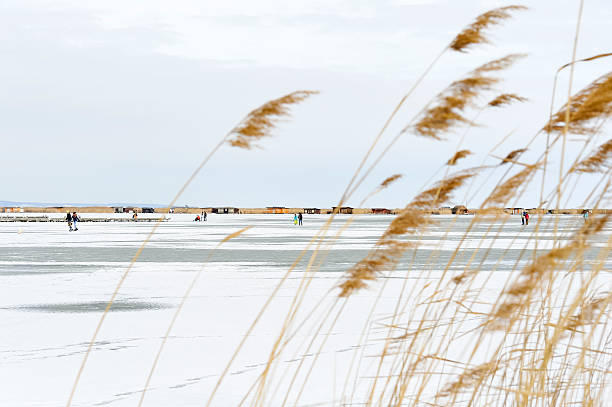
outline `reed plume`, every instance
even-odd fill
[[[453,394],[456,394],[465,389],[470,387],[475,384],[482,381],[484,378],[493,374],[499,369],[499,362],[488,362],[471,369],[466,370],[460,374],[457,380],[445,386],[442,391],[438,393],[437,397],[447,397]]]
[[[603,172],[608,169],[609,169],[612,164],[610,161],[612,158],[612,139],[599,146],[597,150],[590,156],[582,160],[575,165],[572,171],[580,173],[588,173]]]
[[[536,169],[538,165],[528,165],[522,170],[510,178],[502,184],[497,186],[496,187],[486,201],[487,203],[495,205],[504,203],[515,194],[517,190]]]
[[[500,304],[492,314],[492,318],[488,326],[493,329],[501,327],[501,323],[508,320],[517,315],[518,311],[527,306],[526,297],[531,294],[541,286],[542,277],[549,272],[553,271],[564,261],[570,258],[578,249],[584,249],[587,245],[587,238],[600,232],[608,222],[610,215],[606,215],[585,223],[566,245],[561,247],[552,249],[537,258],[532,262],[521,270],[519,279],[508,288],[505,292],[509,299]]]
[[[599,314],[604,313],[612,298],[612,294],[608,293],[606,294],[592,297],[582,305],[580,311],[570,317],[565,327],[566,330],[574,332],[578,331],[579,328],[586,325],[592,324]]]
[[[514,150],[512,151],[503,159],[499,165],[503,165],[507,163],[512,162],[528,149],[525,148],[521,148],[521,149]]]
[[[271,136],[270,132],[280,118],[289,116],[290,112],[289,108],[293,105],[300,103],[310,96],[317,93],[316,91],[296,91],[287,95],[270,101],[251,111],[242,122],[233,128],[227,141],[232,146],[247,149],[251,149],[254,145],[254,143],[264,137]]]
[[[447,132],[455,125],[470,122],[462,115],[466,108],[483,92],[491,89],[501,79],[484,74],[506,69],[523,55],[517,54],[511,54],[502,58],[491,61],[475,69],[464,78],[452,83],[442,92],[437,96],[433,107],[426,110],[418,121],[411,128],[418,135],[438,140],[442,139],[441,134]]]
[[[387,178],[380,184],[380,188],[382,189],[386,188],[391,184],[398,180],[398,179],[402,178],[403,175],[401,174],[395,174]]]
[[[461,172],[440,181],[431,188],[417,195],[393,220],[368,255],[348,270],[347,276],[339,286],[340,290],[339,297],[348,297],[357,290],[367,287],[367,282],[375,280],[380,273],[394,269],[408,248],[412,246],[409,242],[400,241],[399,238],[409,233],[413,234],[424,228],[431,221],[425,214],[425,210],[431,207],[437,203],[441,203],[449,199],[453,191],[462,186],[466,180],[476,175],[478,168]]]
[[[474,70],[475,73],[480,74],[499,71],[504,70],[509,68],[518,60],[527,56],[527,54],[521,53],[516,53],[514,54],[509,54],[501,58],[490,61],[482,65]]]
[[[448,166],[452,166],[456,165],[459,160],[468,156],[469,155],[473,154],[471,151],[467,150],[459,150],[461,151],[457,151],[447,162],[446,165]]]
[[[432,205],[443,203],[450,199],[452,193],[463,185],[465,181],[475,176],[480,168],[471,168],[457,173],[438,182],[432,187],[422,192],[414,198],[410,204],[411,208],[428,209],[432,208]]]
[[[487,106],[494,107],[500,107],[508,105],[514,102],[523,102],[527,100],[526,98],[517,95],[515,94],[510,93],[506,94],[502,94],[498,96],[489,102]]]
[[[474,45],[490,42],[483,31],[491,26],[499,24],[503,21],[511,17],[511,12],[527,9],[523,6],[512,5],[494,9],[484,13],[476,17],[475,21],[460,32],[453,40],[449,46],[452,49],[459,52],[465,52]]]
[[[581,135],[591,135],[597,132],[599,126],[594,122],[599,119],[604,120],[608,118],[612,115],[612,72],[602,76],[572,97],[569,105],[566,103],[558,112],[554,114],[549,122],[543,130],[550,130],[551,132],[562,133],[566,125],[566,112],[569,108],[569,123],[567,123],[568,131],[570,133]]]

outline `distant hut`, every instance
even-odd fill
[[[155,212],[154,208],[143,207],[142,209],[142,213],[153,213]]]
[[[392,213],[390,209],[384,208],[372,208],[371,211],[372,214],[375,214],[388,215]]]
[[[285,207],[278,207],[275,206],[271,207],[267,207],[266,209],[266,213],[273,214],[285,214],[289,213],[289,209]]]
[[[468,213],[468,209],[463,205],[457,205],[452,208],[452,214],[466,214]]]
[[[321,214],[321,209],[317,208],[305,208],[303,209],[305,214]]]
[[[342,214],[352,214],[353,212],[353,208],[351,207],[333,207],[333,212],[336,212]]]
[[[215,207],[217,208],[212,208],[212,213],[217,214],[235,214],[239,213],[239,209],[234,207]]]

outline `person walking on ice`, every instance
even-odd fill
[[[76,231],[78,231],[77,223],[79,219],[79,218],[76,211],[72,213],[72,220],[74,228],[73,230]]]
[[[72,217],[70,213],[71,212],[67,212],[66,216],[66,220],[69,227],[69,231],[73,231],[73,227],[71,226],[73,225],[72,221]]]
[[[299,215],[295,214],[294,215],[293,221],[294,225],[297,225],[298,223],[298,216]]]
[[[529,220],[529,216],[530,217],[528,212],[525,212],[525,225],[528,225]]]
[[[298,216],[298,222],[300,226],[302,225],[303,217],[302,213],[299,213]]]

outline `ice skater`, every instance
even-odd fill
[[[76,211],[74,213],[73,211],[72,217],[73,229],[74,231],[78,231],[77,223],[79,219],[79,218]]]
[[[69,231],[73,231],[73,229],[72,225],[73,225],[72,221],[72,217],[69,211],[68,211],[66,215],[66,220],[69,227]]]

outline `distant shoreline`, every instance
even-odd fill
[[[35,213],[64,213],[69,212],[90,213],[143,213],[166,214],[170,213],[181,214],[200,214],[204,211],[208,214],[293,214],[297,213],[310,214],[330,214],[334,213],[363,215],[367,214],[378,215],[394,215],[401,212],[403,208],[357,208],[349,207],[313,208],[303,207],[299,208],[279,207],[250,208],[228,207],[176,207],[170,208],[123,206],[50,206],[46,207],[30,206],[22,207],[0,207],[0,214]],[[459,205],[454,207],[442,207],[430,210],[424,210],[424,212],[436,215],[489,213],[494,214],[519,214],[524,210],[532,214],[560,214],[575,215],[582,214],[586,210],[594,214],[601,214],[612,213],[612,209],[571,208],[558,210],[545,208],[522,208],[518,207],[489,209],[484,211]]]

